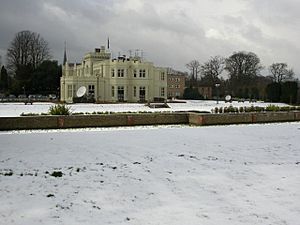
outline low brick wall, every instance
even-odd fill
[[[202,126],[207,125],[215,125],[238,124],[261,123],[281,122],[300,121],[300,112],[266,112],[262,113],[243,113],[237,114],[233,113],[223,114],[205,114],[189,113],[189,124],[194,125]]]
[[[32,129],[53,129],[58,127],[58,124],[57,117],[43,116],[38,116],[40,117],[34,116],[36,117],[0,117],[0,130],[11,130]]]
[[[265,113],[261,113],[255,114],[255,117],[253,122],[261,123],[278,122],[282,122],[295,121],[295,112],[267,112]]]
[[[134,126],[135,125],[156,125],[179,124],[187,124],[199,126],[212,125],[241,124],[260,123],[281,122],[300,121],[300,112],[270,112],[262,113],[218,114],[207,114],[182,112],[183,113],[152,113],[130,114],[116,114],[94,115],[82,115],[60,116],[37,116],[15,117],[0,117],[0,130],[10,130],[33,129],[48,129],[71,128],[98,127]]]
[[[47,129],[70,128],[99,127],[129,126],[140,125],[154,125],[177,124],[188,124],[188,113],[143,113],[141,114],[116,114],[94,115],[53,116],[36,116],[14,117],[0,117],[0,130],[10,130],[33,129]]]
[[[218,125],[233,124],[252,123],[252,116],[250,113],[234,114],[204,114],[190,113],[189,116],[189,124],[193,125],[197,125],[201,126],[206,125]]]

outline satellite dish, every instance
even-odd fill
[[[225,98],[225,99],[228,103],[231,99],[231,96],[229,95],[228,94]]]
[[[85,95],[86,91],[86,87],[85,86],[81,86],[77,91],[76,93],[77,97],[81,97]]]

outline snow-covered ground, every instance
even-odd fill
[[[207,111],[209,112],[216,107],[227,107],[231,105],[235,107],[246,106],[267,106],[271,104],[271,103],[265,103],[261,102],[253,103],[246,102],[242,103],[235,102],[231,103],[226,103],[222,101],[218,104],[216,104],[216,101],[204,101],[186,101],[186,103],[168,103],[170,108],[157,109],[150,108],[142,104],[85,104],[74,104],[68,105],[71,107],[71,111],[76,113],[81,112],[85,113],[88,112],[90,113],[95,112],[106,112],[110,111],[115,112],[125,112],[154,111],[195,111],[193,110],[202,111]],[[41,103],[37,102],[32,105],[26,105],[23,103],[0,103],[0,117],[10,116],[20,116],[21,113],[47,113],[50,107],[54,103]],[[272,104],[276,105],[283,106],[286,104],[278,103],[273,103]]]
[[[300,149],[299,145],[300,123],[285,123],[281,124],[197,127],[178,126],[156,127],[142,127],[48,131],[26,131],[0,132],[0,225],[51,225],[55,224],[82,225],[110,224],[157,225],[264,225],[295,225],[300,223]],[[62,173],[62,177],[50,176],[54,171]]]

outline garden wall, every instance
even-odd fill
[[[142,113],[140,114],[116,114],[94,115],[82,115],[60,116],[35,116],[13,117],[0,117],[0,130],[10,130],[33,129],[47,129],[70,128],[99,127],[129,126],[140,125],[155,125],[178,124],[188,124],[188,117],[187,113]]]
[[[98,127],[132,126],[139,125],[156,125],[179,124],[187,124],[199,126],[212,125],[242,124],[257,123],[282,122],[300,121],[300,111],[295,112],[275,112],[253,113],[241,113],[207,114],[183,112],[181,113],[158,113],[116,114],[94,115],[82,115],[60,116],[35,116],[13,117],[0,117],[0,130],[11,130],[34,129],[48,129],[71,128]]]
[[[189,113],[189,125],[197,125],[201,126],[208,125],[215,125],[238,124],[260,123],[283,122],[300,121],[300,111],[294,112],[273,112],[251,113],[238,113],[240,114],[234,113],[212,114],[205,114]]]

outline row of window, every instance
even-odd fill
[[[117,88],[115,91],[115,86],[111,86],[111,95],[112,97],[116,97],[116,93],[119,100],[123,98],[124,100],[124,86],[117,86]],[[74,85],[67,85],[67,92],[68,98],[70,98],[74,96],[76,96],[76,86]],[[141,98],[145,98],[146,96],[146,87],[142,86],[140,86],[138,92],[139,90],[139,97]],[[95,94],[95,85],[88,85],[88,94],[93,95]],[[162,97],[165,96],[165,89],[166,88],[162,87],[160,89],[160,94]],[[137,97],[137,88],[135,85],[133,88],[133,96],[136,97]],[[116,92],[117,89],[117,94]]]
[[[125,69],[111,69],[111,77],[116,77],[114,76],[120,77],[124,77],[125,75]],[[133,74],[134,77],[138,77],[139,76],[141,78],[145,78],[146,76],[146,70],[144,69],[140,69],[139,72],[139,74],[136,69],[134,69]]]
[[[181,80],[181,78],[175,78],[171,77],[173,78],[169,78],[169,82],[170,81],[180,82]]]
[[[146,92],[146,87],[142,86],[140,87],[139,88],[139,97],[144,96],[145,98]],[[118,95],[121,93],[125,94],[124,93],[124,86],[117,86],[117,91]],[[111,96],[114,97],[116,96],[115,90],[115,86],[112,86],[111,89]],[[160,94],[161,96],[165,96],[165,89],[166,88],[162,87],[160,89]],[[135,85],[133,88],[133,96],[136,97],[137,97],[137,88]]]
[[[116,77],[114,76],[120,77],[124,77],[125,73],[125,69],[111,69],[111,77]],[[146,76],[146,69],[142,69],[138,70],[134,69],[133,72],[133,77],[145,78]],[[160,80],[165,80],[165,73],[163,72],[161,72],[160,76]]]
[[[168,92],[168,97],[180,97],[181,95],[181,93],[179,92]]]
[[[168,85],[169,88],[174,88],[179,89],[180,87],[180,85]]]

